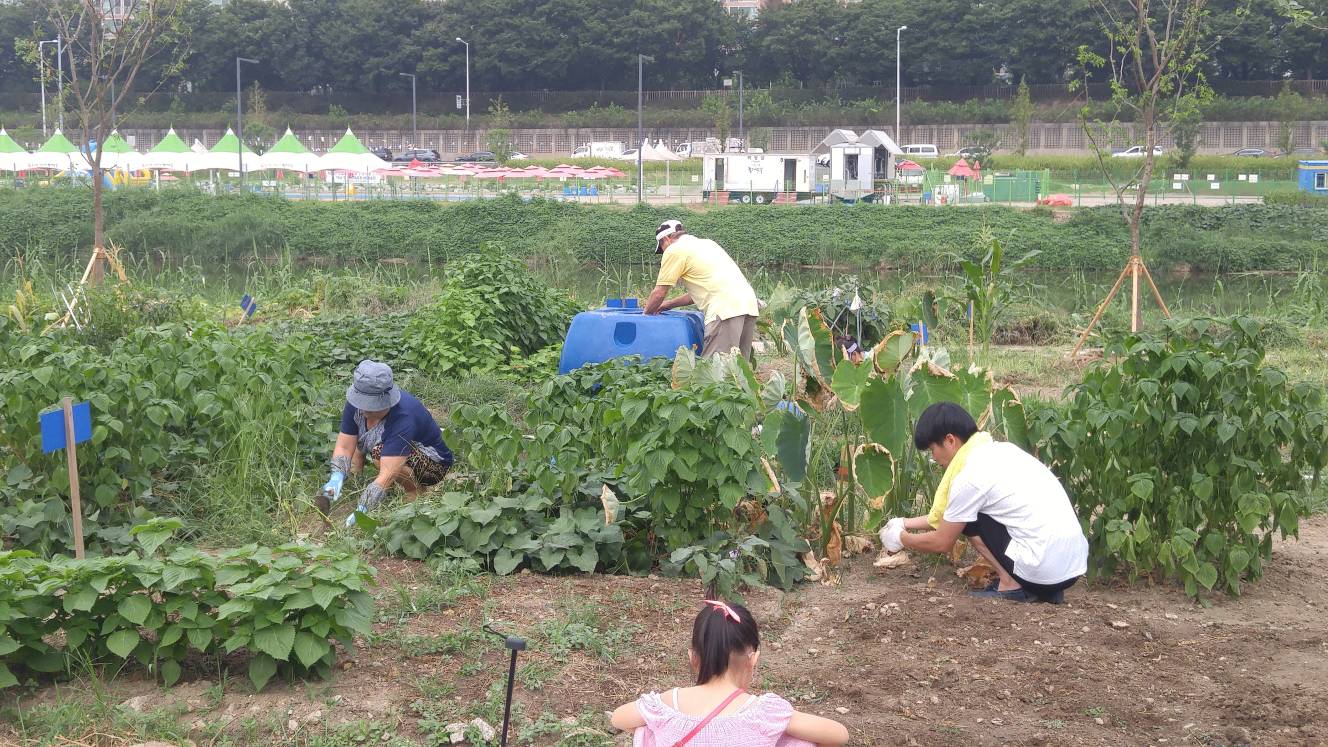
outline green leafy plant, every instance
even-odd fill
[[[575,307],[570,298],[536,279],[520,260],[503,253],[502,247],[487,245],[484,253],[462,258],[451,266],[447,285],[436,303],[418,312],[406,328],[415,359],[421,368],[440,373],[493,369],[513,359],[531,355],[560,341]]]
[[[1300,518],[1308,514],[1307,489],[1317,485],[1328,455],[1328,418],[1321,390],[1310,384],[1292,384],[1283,372],[1265,363],[1261,326],[1252,319],[1239,317],[1226,321],[1200,318],[1169,322],[1155,336],[1129,336],[1111,345],[1106,353],[1117,361],[1093,369],[1068,392],[1065,408],[1049,407],[1038,412],[1034,426],[1047,458],[1066,485],[1090,541],[1090,572],[1098,576],[1124,569],[1133,577],[1156,574],[1178,578],[1192,597],[1216,588],[1237,596],[1244,581],[1258,579],[1271,552],[1273,535],[1296,536]]]
[[[244,647],[253,653],[249,666],[250,679],[258,690],[281,668],[293,675],[329,675],[336,654],[328,638],[352,648],[354,634],[367,635],[372,602],[365,590],[374,573],[360,558],[316,547],[289,544],[278,548],[243,547],[218,556],[183,547],[163,557],[128,555],[75,560],[61,557],[45,561],[26,551],[0,553],[0,681],[0,688],[16,685],[21,677],[67,671],[73,661],[102,662],[135,661],[169,686],[179,679],[186,659],[199,653],[231,653]],[[158,548],[173,529],[170,519],[142,526],[135,536],[145,548]],[[58,639],[64,643],[58,648],[49,642]]]

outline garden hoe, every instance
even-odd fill
[[[486,632],[503,640],[505,648],[509,649],[511,653],[503,720],[500,742],[500,747],[506,747],[509,725],[515,675],[518,652],[527,649],[527,640],[518,637],[506,635],[485,624],[483,628]]]

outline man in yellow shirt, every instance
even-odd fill
[[[643,313],[654,314],[694,303],[704,313],[705,329],[702,355],[707,356],[737,348],[743,356],[750,357],[758,309],[756,295],[740,269],[723,248],[716,242],[687,234],[678,220],[667,220],[656,229],[657,253],[663,255],[656,286],[647,300]],[[684,294],[670,300],[664,301],[671,287],[683,284]]]

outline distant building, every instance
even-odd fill
[[[758,14],[761,8],[767,4],[767,0],[720,0],[722,5],[727,13],[735,15],[741,15],[749,18],[755,18]]]
[[[1328,160],[1303,160],[1298,162],[1298,185],[1300,190],[1311,194],[1328,195]]]

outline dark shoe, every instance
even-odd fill
[[[1001,599],[1003,600],[1022,603],[1028,603],[1036,601],[1036,597],[1028,593],[1022,589],[1014,589],[1016,590],[1004,591],[995,590],[971,592],[970,596],[977,598]]]
[[[1036,598],[1034,601],[1041,603],[1060,605],[1065,603],[1063,591],[1057,591],[1049,596]]]

